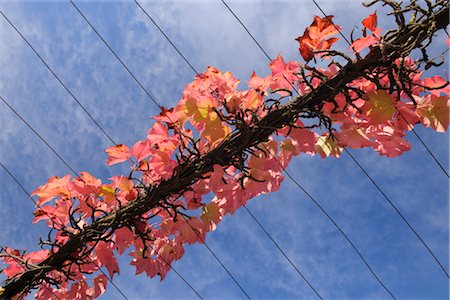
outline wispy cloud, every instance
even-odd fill
[[[130,144],[143,137],[157,109],[68,2],[2,2],[1,7],[86,108],[116,141]],[[448,298],[448,282],[424,248],[355,165],[344,155],[340,160],[303,157],[294,160],[289,170],[344,229],[380,276],[399,298]],[[0,70],[0,92],[55,148],[77,170],[87,170],[105,180],[114,173],[127,171],[125,167],[105,168],[103,150],[111,144],[6,22],[1,18]],[[336,229],[300,190],[286,177],[281,191],[252,200],[248,205],[289,256],[324,297],[336,299],[379,299],[388,297]],[[266,59],[233,17],[220,2],[153,1],[141,3],[200,72],[210,65],[231,71],[245,83],[253,69],[264,76],[268,71]],[[192,72],[133,2],[80,2],[79,7],[141,81],[163,105],[170,106],[177,102],[186,83],[194,78]],[[370,151],[352,152],[417,229],[440,259],[448,264],[448,181],[411,135],[412,150],[400,158],[385,159]],[[245,212],[241,209],[233,216],[226,217],[217,230],[207,237],[208,244],[253,298],[314,298],[314,294]],[[281,52],[286,59],[299,59],[295,39],[319,12],[309,1],[289,2],[229,2],[232,7],[272,57]],[[0,160],[14,170],[30,191],[53,175],[63,175],[69,173],[54,155],[0,102]],[[37,237],[45,233],[44,226],[31,224],[33,206],[4,172],[0,172],[0,229],[0,242],[20,248],[35,248]],[[244,298],[242,294],[226,273],[202,245],[187,246],[185,258],[173,265],[206,299]],[[195,296],[173,271],[164,282],[134,275],[134,268],[127,268],[128,258],[121,259],[122,274],[114,279],[131,299],[154,298],[195,298]],[[335,15],[336,22],[343,26],[346,36],[371,10],[363,10],[359,2],[320,1],[326,13]],[[440,160],[448,167],[448,136],[420,130],[421,134]],[[110,287],[104,299],[119,299],[117,292]],[[393,22],[383,17],[379,22],[383,28],[391,27]],[[346,50],[348,46],[340,40],[339,48]]]

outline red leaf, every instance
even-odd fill
[[[332,44],[338,40],[338,38],[328,39],[325,38],[339,33],[340,27],[334,24],[332,21],[333,16],[327,16],[322,18],[315,16],[313,22],[310,27],[305,30],[304,34],[296,39],[300,43],[299,50],[301,55],[305,61],[310,61],[314,56],[314,50],[326,50],[330,48]]]
[[[119,273],[119,269],[117,261],[114,255],[113,250],[108,244],[104,242],[100,242],[95,249],[95,251],[97,255],[99,263],[99,266],[105,266],[107,269],[111,278],[113,277],[114,273]]]
[[[365,27],[372,31],[372,32],[376,30],[377,26],[377,16],[376,12],[375,12],[368,17],[362,21],[362,23],[364,26]]]

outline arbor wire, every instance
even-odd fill
[[[424,246],[438,264],[447,277],[450,277],[443,265],[427,244],[410,223],[406,218],[395,205],[392,201],[387,195],[375,181],[362,166],[350,152],[345,148],[344,150],[365,175],[372,183],[385,199],[391,206],[405,223]],[[262,50],[269,60],[272,60],[263,49],[259,42],[255,38],[248,30],[245,26],[227,4],[222,0],[222,1],[230,11],[246,30],[254,41],[258,46]],[[347,43],[351,46],[350,42],[348,40],[338,27],[332,22],[333,26],[336,28]],[[318,4],[315,0],[312,0],[319,9],[323,14],[325,16],[327,16],[323,10]],[[413,128],[413,131],[422,143],[426,149],[429,149],[418,135]],[[441,169],[445,170],[442,166],[437,160],[433,154],[429,150],[429,152],[441,168]],[[399,112],[401,116],[405,119],[401,113]],[[407,123],[412,128],[411,124]]]
[[[103,37],[96,29],[83,13],[72,0],[69,0],[76,10],[87,23],[90,27],[97,35],[116,58],[137,83],[145,93],[152,101],[157,107],[161,109],[162,107],[147,89],[143,85],[134,74],[130,69],[124,62],[117,54]],[[224,264],[214,252],[208,245],[205,240],[203,241],[206,248],[213,256],[225,271],[249,300],[250,298],[248,294],[241,285]],[[201,299],[201,296],[194,290],[194,291]],[[190,226],[192,230],[196,233],[196,231]],[[185,281],[191,288],[193,287]]]
[[[333,218],[329,215],[317,201],[313,198],[311,194],[307,192],[293,176],[289,173],[275,157],[271,153],[271,155],[277,162],[289,178],[304,192],[329,219],[341,233],[349,243],[363,261],[366,266],[375,278],[386,291],[395,299],[395,297],[393,294],[381,280],[355,245],[349,237],[343,231]],[[253,35],[246,26],[240,19],[236,14],[224,0],[221,0],[226,7],[235,18],[242,26],[251,38],[269,60],[272,61],[272,59]],[[298,92],[294,86],[292,85],[293,88]]]
[[[287,172],[274,156],[274,158],[277,162],[287,174],[305,193],[321,210],[330,220],[334,224],[347,240],[363,261],[373,275],[376,279],[389,294],[395,299],[395,297],[386,286],[382,283],[380,278],[376,274],[353,243],[343,231],[340,227],[323,208],[319,204],[299,183],[295,181],[293,177],[288,174]],[[192,65],[180,51],[171,40],[154,20],[143,8],[136,0],[134,1],[141,9],[159,30],[164,36],[180,55],[183,59],[191,68],[196,74],[199,74],[195,68]],[[305,278],[300,272],[300,276],[305,279]],[[308,285],[312,286],[307,280]],[[318,292],[313,288],[314,292]],[[248,34],[250,32],[247,30]],[[258,44],[256,40],[254,41]],[[274,242],[273,238],[269,237],[273,240]],[[294,268],[297,270],[299,268]],[[320,298],[322,296],[318,295]]]
[[[44,143],[45,143],[50,150],[64,163],[66,167],[70,169],[73,173],[81,179],[80,175],[76,172],[58,152],[38,133],[19,113],[0,95],[0,99],[4,102],[11,111],[13,111],[16,116],[21,119],[24,124]],[[161,257],[166,264],[168,264],[171,269],[187,284],[200,299],[204,299],[200,295],[186,279],[162,257]],[[99,269],[100,272],[107,277],[108,281],[114,286],[125,299],[128,299],[118,286],[113,282],[112,278],[110,279],[108,275],[106,275],[102,269],[94,262],[93,262]],[[30,198],[39,208],[40,206],[31,198]],[[22,189],[28,194],[26,190]],[[15,178],[12,178],[17,182]],[[21,188],[23,186],[20,184]],[[7,173],[12,175],[9,172]]]
[[[244,207],[247,212],[255,221],[274,244],[280,252],[285,258],[292,266],[301,277],[309,286],[320,299],[324,299],[322,297],[305,276],[287,255],[275,240],[263,226],[259,220],[256,217],[249,209],[245,204]],[[193,71],[199,76],[199,73],[196,69],[172,41],[164,31],[157,23],[147,12],[140,4],[140,3],[135,0],[134,1],[136,4],[144,13],[157,28],[180,56]]]
[[[416,131],[413,126],[407,120],[396,107],[395,108],[399,114],[404,120],[408,125],[413,133],[415,135],[422,145],[433,159],[447,177],[448,178],[450,178],[449,174],[442,164],[432,152],[431,150],[426,144]],[[355,51],[355,50],[350,42],[342,32],[334,23],[332,20],[330,20],[333,25],[351,48],[355,54],[359,56],[359,53]],[[327,15],[321,7],[316,0],[312,0],[315,5],[326,18]],[[446,29],[443,30],[449,35],[448,34]],[[445,270],[445,272],[448,278],[448,274]],[[443,266],[438,262],[441,267]],[[448,51],[448,48],[445,50]]]
[[[0,94],[0,99],[19,119],[21,119],[24,124],[52,151],[63,163],[70,170],[77,176],[81,179],[83,179],[81,177],[67,162],[36,130],[10,105]],[[125,299],[128,300],[128,299],[122,291],[113,281],[95,262],[93,262],[99,269],[99,270],[108,280]],[[95,191],[94,194],[96,194]]]
[[[89,112],[81,103],[70,90],[62,81],[32,45],[11,21],[7,17],[0,9],[0,13],[28,45],[52,74],[57,80],[71,96],[82,109],[96,125],[107,138],[115,145],[118,145],[112,138],[95,119]],[[12,110],[16,113],[17,116],[22,119],[33,132],[38,135],[45,144],[52,149],[52,150],[67,167],[81,179],[81,178],[74,169],[70,167],[54,149],[26,122],[0,95],[1,100]],[[200,299],[203,299],[199,294],[185,278],[175,269],[169,265],[170,268],[189,286]],[[156,101],[147,90],[144,89],[147,95],[152,99],[155,104],[159,106]],[[115,287],[115,285],[110,278],[99,268],[99,269],[108,279]],[[161,259],[167,264],[169,263],[163,258]],[[126,298],[126,297],[120,290],[119,292]],[[133,163],[134,163],[132,159],[128,159]],[[133,74],[127,69],[131,75]],[[141,83],[138,82],[141,86],[142,87]]]
[[[447,278],[449,278],[449,274],[443,265],[428,245],[406,218],[387,195],[375,181],[362,166],[350,152],[345,147],[344,150],[357,165],[360,169],[376,188],[384,198],[391,206],[405,223],[419,240],[430,254],[445,274]],[[420,137],[416,132],[413,127],[401,113],[396,107],[396,109],[400,115],[405,121],[422,144],[435,161],[448,177],[448,174],[445,170],[442,165],[433,154],[429,148]],[[327,16],[316,0],[312,0],[316,7],[321,11],[324,16]],[[346,39],[342,32],[337,28],[332,21],[332,23],[339,31],[344,38],[347,43],[351,46],[350,42]],[[357,52],[352,48],[355,53]]]
[[[58,152],[38,133],[19,113],[0,95],[0,98],[17,117],[21,119],[24,124],[44,143],[47,145],[47,146],[73,173],[81,179],[80,175],[76,172]],[[189,282],[174,268],[161,256],[163,260],[192,290],[200,299],[204,299]],[[120,289],[114,283],[103,271],[97,264],[93,262],[99,269],[101,273],[103,273],[111,283],[120,293],[125,299],[128,299]],[[13,177],[11,173],[7,171],[7,172],[19,185],[22,189],[29,195],[29,194],[23,187],[15,177]],[[29,196],[31,200],[39,207],[35,201]]]
[[[0,164],[0,165],[4,170],[15,182],[27,196],[35,205],[47,214],[51,220],[51,218],[46,211],[45,212],[39,204],[31,197],[31,193],[30,193],[26,190],[24,186],[1,161]],[[58,299],[61,300],[53,291],[53,290],[48,287],[45,284],[44,286],[45,288]]]

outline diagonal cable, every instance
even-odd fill
[[[17,178],[11,171],[1,162],[0,161],[0,165],[3,169],[15,182],[20,188],[34,204],[48,215],[50,219],[51,219],[50,215],[42,209],[42,207],[32,198],[30,193],[26,190],[24,186]],[[59,300],[61,300],[61,298],[53,292],[54,291],[45,285],[43,285],[45,288]]]
[[[92,115],[77,98],[63,82],[60,78],[43,58],[39,53],[28,40],[10,20],[4,13],[0,8],[0,13],[6,20],[11,26],[20,36],[32,50],[50,72],[55,78],[63,87],[75,101],[80,107],[88,116],[100,130],[112,143],[116,145],[115,141],[113,139],[103,128],[96,120]]]
[[[191,69],[197,74],[199,74],[199,73],[196,69],[172,41],[167,35],[165,32],[158,24],[148,13],[141,5],[138,1],[134,0],[133,0],[135,3],[160,32],[166,39]]]
[[[117,54],[102,36],[72,0],[69,0],[70,2],[78,12],[102,41],[113,54],[126,70],[150,98],[157,107],[160,108],[162,107],[151,94],[143,85],[137,78],[131,70]],[[246,297],[250,299],[248,295],[236,279],[226,267],[223,263],[212,250],[205,242],[204,244],[209,251],[219,263],[222,267],[228,274],[246,296]],[[192,65],[190,65],[192,69],[196,72]],[[157,27],[161,30],[158,25],[154,23]],[[177,51],[179,52],[181,56],[181,52]],[[197,296],[199,294],[196,292]]]
[[[367,261],[348,236],[347,236],[336,222],[312,196],[312,195],[307,192],[304,188],[282,165],[276,158],[276,157],[271,154],[271,155],[277,162],[289,178],[310,198],[316,205],[327,217],[335,226],[349,243],[351,246],[362,260],[366,266],[375,278],[386,291],[394,298],[396,297],[393,294],[386,286],[368,263]],[[270,61],[272,61],[271,57],[267,53],[261,45],[257,40],[251,33],[245,25],[235,13],[227,4],[224,0],[221,1],[231,13],[242,26],[253,40],[255,43],[262,51]]]
[[[281,248],[253,214],[250,211],[246,206],[245,208],[246,210],[261,228],[263,231],[275,245],[286,259],[292,265],[299,275],[300,275],[316,294],[321,300],[322,298],[318,292],[300,271],[293,263],[292,261]],[[135,0],[134,1],[138,6],[151,21],[163,35],[181,57],[196,74],[200,74],[195,68],[172,41],[164,31],[139,3]]]
[[[45,144],[46,144],[49,149],[60,159],[63,164],[77,176],[82,180],[84,181],[80,175],[70,166],[67,162],[49,143],[30,125],[12,106],[1,96],[0,95],[0,99],[24,124]],[[93,262],[99,269],[100,272],[104,275],[105,275],[108,280],[124,298],[128,300],[128,299],[118,286],[113,282],[112,278],[109,278],[109,276],[105,274],[103,270],[94,262]],[[96,194],[95,191],[94,194]]]
[[[245,291],[241,285],[235,278],[228,269],[217,256],[213,251],[207,244],[205,239],[203,239],[197,230],[189,223],[188,219],[184,217],[185,220],[192,230],[203,243],[211,254],[215,257],[215,259],[219,262],[222,267],[228,274],[239,288],[244,294],[246,297],[246,298],[250,300],[251,299],[247,292]]]
[[[126,70],[132,77],[141,88],[144,92],[152,101],[157,107],[161,109],[162,107],[151,93],[151,92],[147,90],[130,69],[112,48],[109,44],[97,30],[93,25],[87,18],[75,3],[71,0],[69,0],[70,2],[77,11],[87,23],[90,27],[102,41],[105,45],[111,52]]]
[[[442,164],[433,153],[431,150],[420,136],[416,131],[413,126],[413,125],[410,124],[400,111],[396,109],[397,111],[402,118],[407,124],[408,126],[419,141],[433,159],[447,177],[450,178],[449,174]],[[448,47],[446,51],[450,50],[448,49]]]
[[[390,205],[405,223],[419,240],[430,254],[448,278],[450,278],[449,274],[443,265],[431,249],[424,240],[414,228],[406,218],[387,195],[368,173],[346,148],[343,149],[357,165],[365,175],[372,183],[384,198]],[[396,107],[397,111],[402,117],[425,148],[431,155],[435,161],[448,177],[449,177],[448,173],[445,170],[442,165],[433,154],[431,151],[413,128],[413,127],[406,119]],[[326,16],[325,12],[315,0],[312,0],[321,12]],[[346,39],[345,39],[349,45],[351,43]],[[344,35],[341,33],[342,37]],[[356,52],[355,50],[352,51]]]
[[[443,270],[447,277],[449,277],[448,273],[443,266],[443,265],[425,242],[418,233],[412,226],[384,192],[381,189],[378,184],[374,181],[372,177],[369,176],[367,172],[356,160],[345,147],[344,150],[358,166],[374,185],[379,191],[386,200],[392,207],[412,231],[432,256],[434,260],[438,263],[439,267]],[[314,3],[324,15],[325,17],[327,16],[323,10],[318,4],[315,0],[312,0]],[[336,25],[332,21],[332,23],[339,32],[350,45],[350,43]],[[246,30],[258,46],[263,49],[256,39],[251,34],[247,29]],[[224,0],[222,0],[229,10],[232,11],[230,7],[226,4]],[[232,14],[238,19],[240,19],[234,13]],[[442,164],[438,163],[442,169],[443,169]],[[246,28],[244,24],[240,22],[244,28]],[[429,148],[423,143],[426,149]],[[399,112],[402,117],[404,118],[402,114]],[[437,161],[433,154],[432,156]],[[265,51],[263,52],[267,55]],[[408,123],[409,127],[411,125]],[[267,57],[270,59],[270,56]]]
[[[449,277],[449,275],[445,268],[427,244],[415,229],[387,195],[375,181],[349,151],[345,147],[344,150],[357,165],[360,169],[365,175],[372,183],[384,198],[390,205],[410,229],[423,245],[437,263],[444,273]]]
[[[246,205],[243,205],[244,208],[253,219],[259,226],[281,253],[289,263],[301,277],[315,293],[319,299],[323,300],[323,298],[316,289],[299,269],[285,252],[279,245],[276,241],[262,224],[256,217],[249,209]]]
[[[69,169],[82,180],[81,176],[70,166],[67,162],[49,143],[30,125],[12,106],[0,95],[0,99],[7,105],[10,110],[14,112],[14,113],[42,142],[46,144],[49,149],[63,162],[65,166]],[[198,292],[192,286],[176,269],[169,265],[172,270],[185,282],[200,299],[203,299]],[[104,272],[98,265],[94,262],[97,266],[99,268],[100,272],[104,274],[111,283],[119,292],[125,299],[128,299],[124,294],[112,280]],[[166,263],[168,262],[163,259]]]

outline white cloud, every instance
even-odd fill
[[[149,117],[157,111],[154,106],[69,3],[43,2],[2,2],[1,6],[78,98],[116,141],[130,144],[143,137],[150,123]],[[417,240],[392,211],[366,177],[345,156],[338,160],[324,160],[306,157],[294,160],[289,170],[337,221],[360,249],[372,266],[399,298],[443,298],[447,293],[447,284],[435,263]],[[0,93],[78,170],[88,170],[104,180],[116,172],[125,172],[125,167],[105,168],[103,150],[110,144],[8,24],[2,19],[0,51]],[[325,298],[388,298],[340,234],[295,185],[286,178],[281,191],[251,201],[248,205],[290,257]],[[255,69],[260,75],[268,71],[266,59],[233,17],[220,2],[142,2],[144,6],[200,72],[209,64],[231,71],[244,82]],[[81,2],[77,4],[144,85],[165,105],[176,103],[185,84],[193,78],[193,73],[150,22],[132,2]],[[353,153],[410,220],[442,260],[448,262],[448,182],[411,136],[413,150],[398,159],[385,159],[372,152],[358,150]],[[216,232],[208,236],[207,243],[254,298],[315,298],[313,293],[244,211],[226,218]],[[239,2],[229,3],[272,57],[280,52],[288,59],[299,59],[295,40],[318,12],[310,2]],[[70,173],[54,156],[4,105],[0,103],[0,159],[17,172],[31,190],[52,175]],[[30,225],[32,206],[5,173],[0,173],[1,184],[0,241],[18,247],[32,247],[43,228]],[[240,291],[202,245],[188,246],[186,256],[174,266],[207,298],[242,298]],[[163,283],[140,276],[134,277],[134,268],[128,268],[125,258],[121,263],[123,273],[114,280],[132,298],[196,298],[173,271]],[[372,10],[359,9],[359,3],[351,2],[352,10],[341,1],[320,1],[326,12],[335,15],[336,22],[344,26],[346,34]],[[421,134],[439,158],[448,165],[448,137],[422,130]],[[104,298],[121,298],[111,286]],[[387,28],[393,25],[383,18],[380,22]],[[10,214],[19,207],[17,215]],[[339,47],[348,48],[342,41]]]

